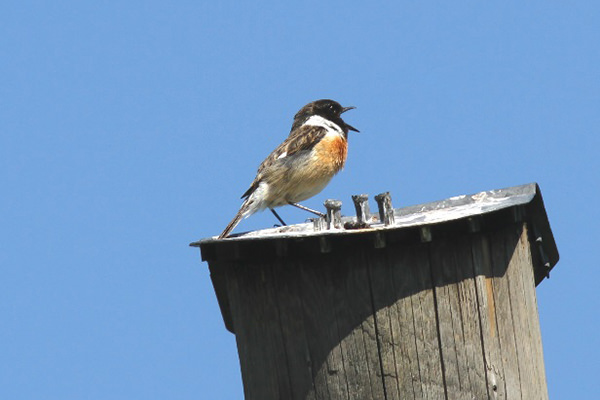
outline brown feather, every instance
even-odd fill
[[[242,198],[248,197],[256,188],[259,182],[263,179],[265,171],[278,162],[283,162],[282,159],[290,156],[300,151],[312,149],[327,133],[324,127],[304,125],[292,132],[285,141],[280,144],[260,165],[257,172],[257,176],[248,189],[242,196]],[[283,153],[287,153],[285,157],[279,158]]]

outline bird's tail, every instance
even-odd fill
[[[249,199],[246,199],[235,216],[220,235],[219,235],[218,239],[222,239],[228,237],[232,230],[238,225],[242,218],[248,214],[250,204]]]

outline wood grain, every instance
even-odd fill
[[[239,354],[246,399],[258,400],[281,399],[447,399],[548,399],[537,310],[530,242],[527,228],[523,223],[496,231],[435,236],[427,243],[400,243],[386,239],[377,249],[369,239],[366,245],[347,245],[340,252],[340,243],[332,241],[331,252],[291,257],[284,253],[278,258],[265,263],[239,261],[219,264],[225,280]]]

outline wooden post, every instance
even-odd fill
[[[515,194],[506,195],[506,207],[430,224],[406,224],[407,216],[416,216],[411,210],[396,209],[394,225],[372,226],[351,231],[319,232],[312,234],[280,234],[225,240],[209,240],[196,243],[207,260],[226,326],[236,335],[246,399],[515,399],[548,399],[536,300],[535,286],[559,259],[554,243],[537,186],[527,185],[531,197],[515,204]],[[443,208],[448,212],[464,205],[456,205],[451,198],[440,209],[432,204],[424,206],[436,212]],[[537,246],[545,237],[546,246]],[[329,244],[323,248],[323,237]]]

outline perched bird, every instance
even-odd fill
[[[242,219],[264,209],[269,208],[282,224],[286,225],[273,208],[285,205],[291,205],[322,216],[318,211],[312,210],[297,203],[318,194],[344,165],[347,154],[347,137],[349,130],[359,131],[342,120],[341,114],[356,107],[343,107],[334,100],[323,99],[312,102],[301,108],[296,115],[289,136],[260,165],[256,176],[249,189],[242,195],[243,203],[236,215],[220,235],[219,239],[226,238]]]

